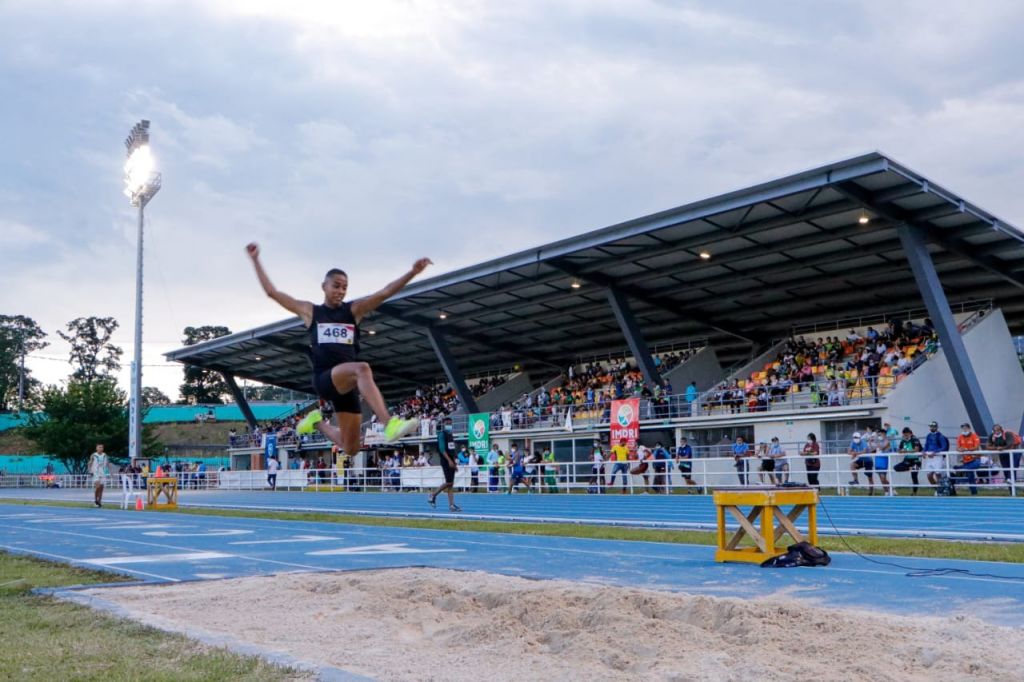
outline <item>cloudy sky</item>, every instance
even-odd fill
[[[355,296],[383,285],[423,254],[434,259],[433,274],[878,148],[1012,223],[1024,226],[1024,77],[1021,70],[1024,2],[1002,2],[660,2],[588,0],[492,2],[203,0],[0,1],[0,313],[30,315],[52,336],[53,344],[28,362],[37,378],[56,383],[67,375],[66,352],[54,331],[79,315],[115,316],[122,324],[116,338],[130,359],[134,308],[135,217],[122,194],[123,139],[136,120],[147,117],[165,186],[147,210],[144,380],[176,398],[181,368],[164,365],[161,353],[179,346],[185,325],[223,324],[237,331],[287,316],[261,294],[242,247],[251,239],[262,243],[266,265],[277,286],[300,298],[317,298],[319,277],[331,266],[347,268]]]

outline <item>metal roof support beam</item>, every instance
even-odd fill
[[[619,284],[616,280],[599,273],[582,273],[581,269],[563,260],[552,260],[549,265],[580,279],[585,280],[606,288],[614,288],[647,305],[667,311],[680,318],[697,323],[703,326],[746,341],[756,346],[762,341],[746,331],[734,328],[732,325],[709,318],[696,311],[688,310],[672,300],[651,296],[648,292]]]
[[[470,413],[476,413],[478,409],[474,396],[468,387],[443,334],[433,326],[426,326],[425,331],[449,382],[455,390],[463,408]]]
[[[924,229],[906,223],[898,228],[900,238],[926,307],[934,323],[947,361],[973,427],[978,433],[990,433],[994,422],[977,377],[949,305],[927,246],[928,239]]]
[[[645,381],[651,388],[662,385],[661,378],[632,310],[624,294],[615,287],[607,287],[606,292],[608,301],[629,347],[644,377]]]
[[[254,429],[257,425],[257,421],[243,393],[238,386],[233,375],[227,372],[221,372],[227,386],[233,398],[240,409],[250,429]]]

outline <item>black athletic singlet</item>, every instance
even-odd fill
[[[344,302],[339,308],[332,308],[322,305],[313,305],[312,322],[308,329],[313,362],[314,374],[330,369],[339,364],[355,361],[358,357],[359,341],[359,330],[349,302]]]

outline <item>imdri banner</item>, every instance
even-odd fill
[[[624,400],[613,400],[611,408],[610,431],[610,446],[616,446],[622,439],[626,440],[631,453],[635,452],[639,436],[639,398],[631,398]]]
[[[476,413],[468,415],[467,429],[468,435],[468,447],[475,448],[477,454],[485,456],[489,449],[489,435],[490,413]]]
[[[277,434],[264,434],[263,439],[264,451],[265,459],[264,464],[265,468],[270,468],[268,463],[270,458],[277,456],[278,452]]]

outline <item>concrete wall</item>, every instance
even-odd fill
[[[665,374],[665,378],[670,381],[675,393],[683,394],[691,381],[696,381],[698,390],[703,391],[710,389],[724,378],[724,372],[712,347],[705,347],[690,358]]]
[[[778,437],[781,443],[803,443],[808,433],[814,433],[820,442],[823,438],[822,419],[810,418],[808,419],[793,419],[765,422],[758,422],[754,424],[755,443],[769,443],[773,437]]]
[[[1024,401],[1024,378],[1009,331],[1001,311],[995,309],[962,337],[994,420],[1014,431],[1020,426]],[[886,398],[889,419],[896,427],[906,423],[918,434],[925,433],[928,422],[935,419],[947,436],[955,435],[957,426],[968,418],[944,353],[941,350],[898,385]]]
[[[521,372],[512,376],[504,383],[477,399],[477,404],[480,411],[485,412],[496,411],[503,403],[516,400],[524,393],[534,390],[528,373]]]
[[[768,362],[773,361],[785,346],[788,341],[781,341],[753,359],[743,366],[733,371],[727,378],[730,380],[734,378],[741,379],[749,379],[750,375],[755,371],[761,371]]]

